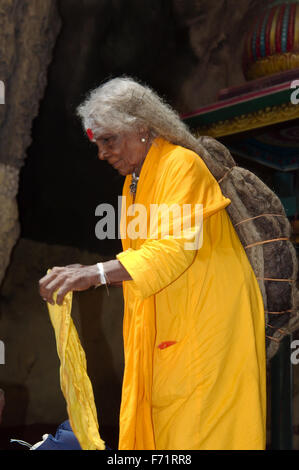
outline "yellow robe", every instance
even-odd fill
[[[123,283],[125,307],[123,328],[125,361],[120,420],[119,450],[162,449],[168,450],[199,449],[264,449],[266,437],[266,370],[264,308],[259,286],[245,252],[225,209],[231,201],[223,196],[219,186],[200,157],[193,152],[159,138],[154,141],[142,167],[135,200],[135,208],[142,203],[150,214],[150,204],[203,204],[202,246],[197,250],[185,250],[185,244],[190,238],[190,233],[183,232],[181,237],[151,237],[148,231],[147,238],[123,238],[123,250],[117,257],[134,280]],[[123,237],[134,218],[134,207],[130,217],[126,216],[124,203],[121,224]],[[129,187],[132,179],[128,175],[123,190],[128,208],[133,202]],[[175,343],[165,348],[161,346],[165,341]],[[159,236],[162,231],[162,223],[158,226]]]

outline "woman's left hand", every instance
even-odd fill
[[[78,264],[62,267],[55,267],[44,277],[39,282],[39,292],[44,301],[54,305],[53,295],[57,290],[57,297],[56,302],[58,305],[62,305],[65,295],[71,291],[83,291],[89,289],[90,287],[98,285],[101,282],[97,265],[85,266]]]

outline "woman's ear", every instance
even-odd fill
[[[151,133],[149,129],[145,126],[140,126],[138,133],[140,137],[141,142],[144,143],[149,142],[151,138]]]

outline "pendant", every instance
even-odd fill
[[[132,175],[132,181],[130,187],[130,193],[135,195],[137,190],[137,186],[139,178],[140,177],[136,176],[135,171]]]

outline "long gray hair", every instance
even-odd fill
[[[129,131],[144,128],[148,131],[151,137],[162,137],[171,142],[188,148],[198,153],[202,148],[197,139],[192,135],[187,127],[181,120],[178,114],[155,93],[150,87],[142,85],[135,80],[129,77],[113,78],[91,92],[85,101],[78,107],[77,112],[83,123],[85,130],[89,128],[92,130],[95,137],[100,129],[104,129],[108,131],[119,132]]]

